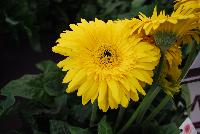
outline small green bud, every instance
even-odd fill
[[[175,34],[171,32],[167,32],[159,31],[161,32],[156,32],[153,36],[156,43],[159,47],[160,47],[161,51],[165,52],[167,50],[172,46],[170,45],[173,45],[177,38],[176,34]]]

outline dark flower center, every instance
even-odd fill
[[[112,55],[110,51],[109,50],[105,50],[104,53],[104,57],[111,57]]]

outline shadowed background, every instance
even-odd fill
[[[166,0],[159,0],[159,3],[155,0],[147,0],[149,1],[141,0],[30,0],[5,0],[0,2],[0,48],[1,52],[0,55],[1,67],[0,72],[1,76],[0,81],[0,88],[6,84],[11,80],[16,79],[25,74],[30,74],[40,72],[35,68],[35,64],[43,60],[51,59],[50,60],[58,61],[58,55],[51,52],[51,48],[55,43],[56,39],[59,38],[59,34],[64,30],[69,29],[68,25],[71,23],[75,23],[80,22],[80,18],[83,18],[87,20],[94,20],[95,17],[105,20],[111,19],[126,18],[130,18],[135,16],[141,11],[148,15],[151,15],[154,6],[158,5],[159,9],[166,9],[169,13],[172,8],[172,1]]]

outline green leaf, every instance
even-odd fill
[[[54,62],[50,61],[44,61],[42,62],[41,62],[36,65],[37,67],[38,68],[44,72],[43,85],[44,83],[44,90],[49,94],[47,95],[53,96],[57,96],[63,94],[65,91],[67,84],[62,84],[63,76],[64,78],[64,73],[58,68]]]
[[[112,13],[115,9],[123,4],[123,2],[118,2],[120,1],[113,3],[110,2],[105,5],[106,11],[105,9],[104,15],[108,15]]]
[[[66,88],[67,84],[62,84],[62,81],[64,76],[62,72],[48,72],[50,73],[46,73],[44,76],[44,84],[43,82],[44,86],[44,90],[49,94],[47,95],[53,96],[57,96],[64,93]]]
[[[58,67],[56,65],[53,61],[49,60],[45,60],[45,61],[40,62],[36,64],[36,67],[42,71],[46,73],[50,72],[59,71]]]
[[[57,120],[50,120],[50,134],[91,134],[91,133],[89,129],[85,129],[73,126],[70,125],[63,121]]]
[[[108,122],[106,120],[106,116],[104,116],[101,120],[98,125],[98,134],[113,134],[112,128]]]
[[[71,126],[68,127],[71,134],[90,134],[92,133],[88,130],[90,129],[85,129],[77,127]]]
[[[23,28],[26,33],[27,36],[29,40],[31,47],[37,52],[41,52],[42,51],[41,46],[39,41],[39,37],[37,32],[33,31],[33,29],[32,29],[27,26],[23,24]]]
[[[139,7],[143,5],[145,1],[146,0],[134,0],[134,2],[133,0],[131,4],[132,6],[133,7]]]
[[[10,82],[4,87],[1,90],[1,94],[6,96],[10,94],[14,96],[19,96],[27,99],[31,99],[40,101],[45,102],[50,102],[49,97],[43,89],[43,75],[41,74],[37,75],[25,75],[18,79],[19,80],[14,80]]]
[[[81,123],[84,123],[85,121],[90,119],[92,109],[92,105],[90,103],[86,105],[85,106],[81,104],[79,105],[75,105],[71,108],[70,112],[70,116],[74,118],[72,119],[75,120]],[[77,97],[76,99],[78,99]]]
[[[153,11],[154,4],[149,4],[151,5],[146,5],[139,7],[132,7],[130,12],[125,13],[118,15],[118,18],[132,18],[136,16],[138,16],[139,12],[141,12],[148,16],[151,16]]]
[[[172,124],[165,125],[159,128],[159,134],[180,134],[180,131],[177,127],[175,123],[170,123]]]
[[[15,103],[15,99],[13,95],[9,94],[8,95],[5,100],[1,101],[0,102],[0,115],[1,115],[10,107]]]
[[[50,134],[69,134],[68,125],[68,124],[63,121],[55,120],[50,120]]]
[[[55,103],[57,108],[57,112],[58,112],[63,109],[67,107],[67,102],[68,98],[67,94],[65,94],[55,97]],[[65,114],[67,114],[66,112]]]

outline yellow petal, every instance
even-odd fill
[[[133,77],[130,77],[130,80],[133,85],[142,95],[146,95],[146,93],[143,89],[141,85],[139,84],[138,80]]]
[[[53,52],[58,53],[65,56],[69,56],[70,52],[71,54],[71,49],[68,48],[60,45],[56,45],[58,46],[54,46],[52,49]]]
[[[149,84],[152,84],[153,81],[150,74],[148,74],[148,72],[144,70],[139,69],[135,69],[132,71],[132,75],[136,76],[134,77],[140,80],[141,81],[145,82]]]
[[[132,100],[136,102],[137,101],[139,100],[138,94],[130,91],[130,96]]]
[[[111,90],[111,95],[112,95],[114,100],[116,101],[114,102],[120,103],[121,99],[119,86],[117,82],[116,81],[112,79],[108,79],[107,81],[109,89],[110,92]]]
[[[69,70],[63,80],[63,83],[67,83],[70,82],[79,70],[75,69],[71,70]]]
[[[122,98],[121,101],[121,105],[126,108],[127,107],[128,107],[129,100],[128,100],[127,96],[123,93],[121,94]]]
[[[71,82],[70,82],[66,91],[67,91],[67,93],[73,92],[73,91],[77,90],[78,87],[85,81],[86,77],[86,72],[84,70],[80,70],[80,71],[76,73]]]
[[[120,82],[127,91],[130,91],[129,81],[125,78],[121,78],[123,79],[120,79]]]
[[[92,85],[93,79],[92,78],[88,78],[80,87],[78,90],[77,95],[78,96],[80,96],[84,94]]]
[[[135,68],[147,70],[153,70],[155,68],[156,62],[142,62],[144,63],[141,62],[137,64],[133,67]]]
[[[82,99],[82,104],[84,105],[88,103],[88,102],[92,97],[93,96],[95,95],[98,85],[98,83],[97,82],[93,82],[92,86],[90,87],[92,88],[90,88],[83,94]]]
[[[119,106],[118,105],[112,95],[111,90],[108,90],[108,100],[109,106],[112,108],[110,109],[115,109]]]
[[[107,93],[107,84],[105,80],[100,80],[102,81],[98,81],[100,82],[99,85],[98,91],[99,91],[98,101],[102,101],[105,100],[105,96]]]
[[[106,81],[102,80],[101,80],[99,84],[99,88],[98,89],[99,93],[98,100],[98,104],[99,108],[103,110],[105,113],[108,109],[108,94],[107,85]]]

